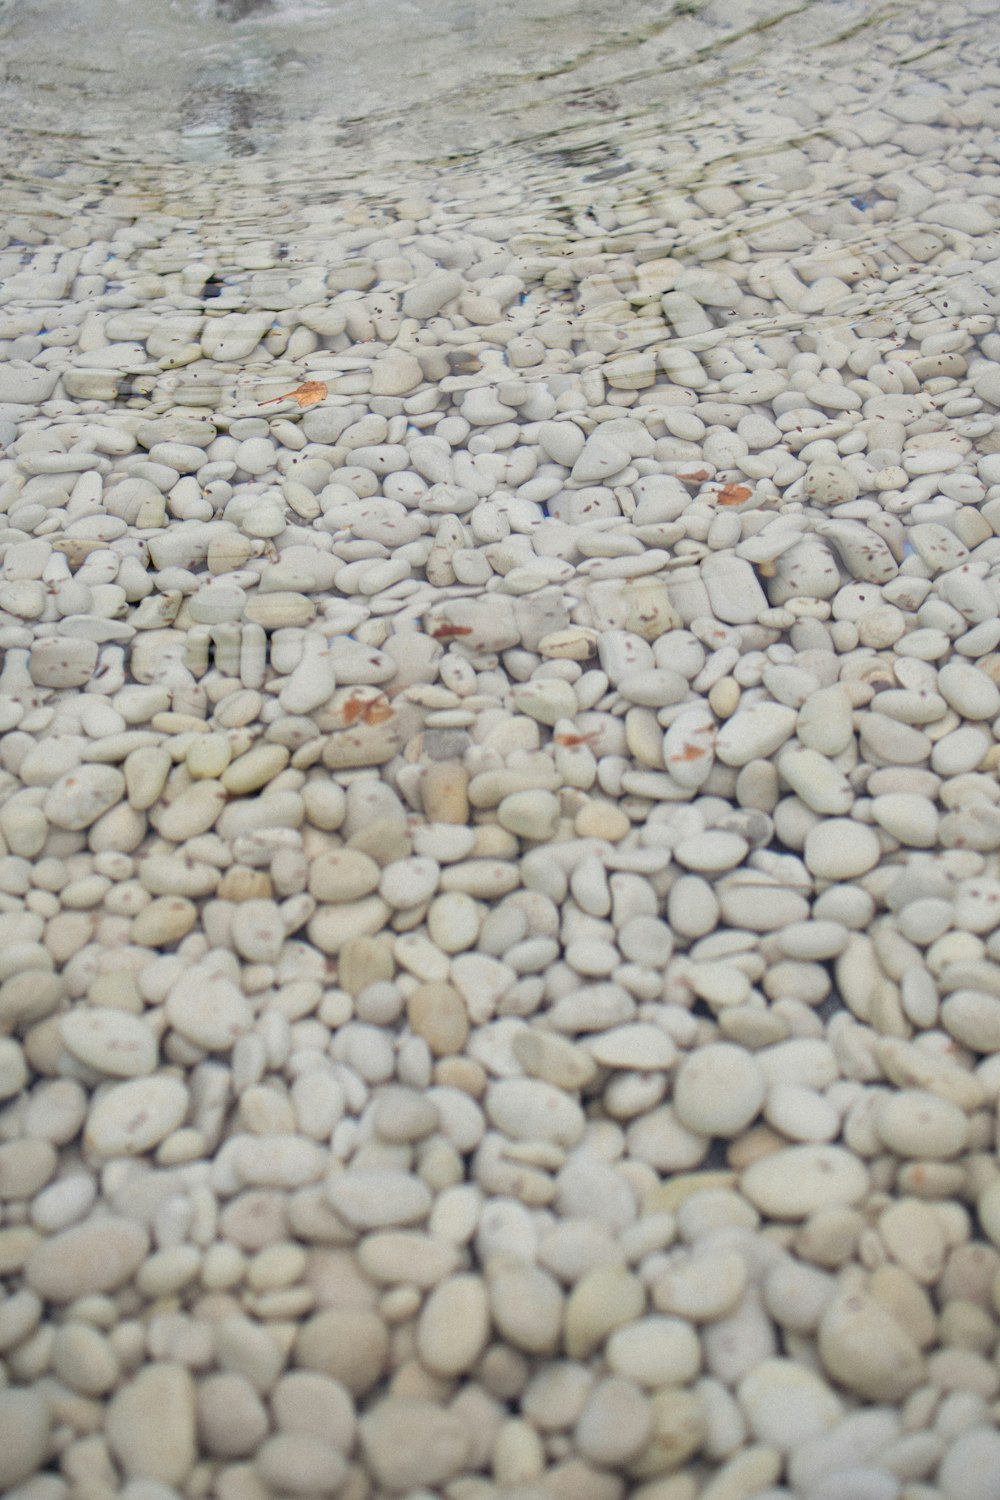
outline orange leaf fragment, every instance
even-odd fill
[[[436,629],[429,632],[434,640],[444,640],[467,636],[473,633],[472,627],[444,623]]]
[[[709,470],[701,469],[688,474],[680,474],[677,476],[683,483],[688,484],[700,483],[712,477]]]
[[[555,742],[565,748],[578,748],[582,746],[591,746],[599,736],[600,730],[596,730],[586,733],[561,733],[554,736]]]
[[[717,495],[717,503],[722,506],[733,506],[741,504],[752,495],[752,490],[748,487],[735,484],[727,484],[720,489]]]
[[[395,711],[382,694],[374,699],[367,699],[352,697],[342,706],[342,714],[346,724],[350,726],[360,721],[370,726],[382,723],[395,716]]]
[[[676,761],[680,763],[690,762],[700,758],[707,752],[703,748],[686,742],[683,748],[678,754],[670,756],[671,761]]]
[[[294,390],[259,403],[260,406],[279,403],[289,399],[295,400],[299,407],[303,409],[318,403],[326,398],[328,394],[328,386],[322,381],[309,381],[300,385]]]

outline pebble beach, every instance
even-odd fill
[[[868,0],[631,3],[473,14],[401,8],[382,32],[347,12],[336,53],[358,40],[339,95],[331,82],[332,10],[310,4],[135,7],[136,79],[126,102],[106,98],[105,35],[32,31],[22,11],[0,11],[8,49],[0,283],[0,1491],[22,1500],[1000,1500],[1000,29],[993,0],[883,7]],[[150,51],[160,21],[181,73]],[[74,130],[38,83],[51,76]]]

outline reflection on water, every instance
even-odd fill
[[[906,227],[897,201],[882,184],[892,166],[863,145],[865,115],[896,94],[947,95],[952,112],[961,108],[961,50],[973,39],[981,57],[998,50],[987,0],[945,5],[915,3],[902,18],[893,0],[672,0],[513,1],[490,7],[461,0],[96,0],[83,13],[74,0],[0,0],[3,138],[13,197],[30,202],[54,182],[64,184],[70,214],[87,214],[101,179],[144,211],[199,218],[223,276],[240,265],[240,245],[273,234],[292,265],[323,265],[329,236],[318,206],[340,202],[339,216],[363,212],[372,223],[407,186],[425,186],[456,215],[488,199],[491,212],[520,216],[523,242],[543,258],[558,244],[626,254],[638,235],[656,241],[643,251],[703,264],[745,249],[796,256],[804,241],[905,262],[888,235]],[[810,324],[905,317],[947,291],[942,278],[913,267],[894,281],[891,304],[872,302],[862,275],[833,315],[826,310]],[[988,171],[993,146],[970,130],[966,138],[941,135],[943,159],[961,151],[960,172]],[[794,330],[799,320],[770,312],[738,330],[757,337]],[[719,315],[719,328],[693,336],[675,327],[673,340],[699,347],[737,331]],[[246,191],[251,163],[260,197]]]

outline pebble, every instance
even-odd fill
[[[752,1055],[732,1044],[721,1042],[701,1048],[681,1061],[676,1073],[673,1094],[674,1109],[682,1124],[696,1133],[727,1138],[738,1136],[758,1114],[765,1098],[765,1080]]]
[[[135,1377],[119,1388],[108,1404],[106,1426],[108,1445],[129,1480],[151,1480],[166,1486],[181,1486],[187,1481],[196,1460],[196,1416],[194,1383],[187,1369],[178,1363],[166,1361],[147,1364]]]
[[[847,1207],[860,1201],[869,1189],[869,1174],[862,1162],[841,1146],[805,1144],[780,1148],[750,1164],[741,1176],[741,1191],[759,1211],[781,1219],[805,1219],[822,1208],[836,1205]]]
[[[1000,1022],[997,586],[1000,372],[991,182],[979,144],[996,116],[996,82],[947,8],[928,62],[901,14],[865,37],[798,51],[775,114],[767,70],[712,98],[712,129],[675,141],[650,137],[624,157],[613,118],[595,147],[559,153],[559,195],[473,149],[415,187],[372,141],[338,140],[343,173],[366,181],[333,209],[303,187],[327,171],[329,123],[303,72],[297,174],[283,170],[244,109],[218,132],[193,119],[198,172],[169,164],[140,119],[115,118],[156,177],[123,168],[95,194],[71,161],[28,160],[11,187],[0,328],[0,1033],[1,1481],[13,1495],[295,1495],[730,1500],[792,1492],[806,1500],[999,1500],[994,1333],[1000,1202],[991,1164]],[[404,90],[392,127],[403,163],[431,105]],[[596,37],[609,98],[627,64]],[[15,95],[35,65],[12,32]],[[543,117],[559,81],[533,83]],[[677,45],[704,48],[696,15]],[[421,33],[405,37],[423,81]]]
[[[134,1220],[104,1216],[73,1225],[42,1241],[33,1249],[25,1265],[25,1277],[29,1287],[45,1300],[62,1303],[74,1302],[77,1298],[115,1291],[129,1282],[146,1257],[150,1242],[146,1230]]]
[[[136,1078],[110,1086],[92,1105],[88,1113],[85,1129],[85,1142],[88,1148],[101,1156],[142,1155],[159,1144],[183,1121],[189,1106],[189,1090],[180,1079],[166,1074],[147,1078]]]
[[[10,1491],[32,1477],[47,1458],[51,1434],[52,1420],[48,1405],[36,1389],[12,1387],[0,1391],[0,1482]]]
[[[418,1397],[386,1395],[360,1419],[359,1432],[363,1454],[378,1484],[393,1493],[445,1484],[463,1469],[472,1441],[472,1434],[460,1414]]]
[[[877,835],[871,828],[844,817],[830,817],[811,827],[806,834],[803,852],[803,857],[810,874],[819,879],[838,881],[856,879],[875,867],[880,857],[880,847]]]
[[[869,1401],[892,1402],[906,1397],[919,1385],[925,1376],[924,1362],[917,1344],[880,1301],[864,1292],[846,1292],[835,1298],[822,1317],[818,1333],[818,1349],[824,1368],[847,1389]]]

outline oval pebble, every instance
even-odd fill
[[[731,1138],[741,1133],[755,1117],[763,1104],[766,1088],[764,1077],[752,1054],[732,1043],[720,1042],[705,1046],[682,1059],[678,1067],[673,1092],[673,1104],[677,1117],[685,1127],[699,1134]]]
[[[122,1010],[110,1007],[77,1005],[60,1018],[60,1030],[63,1042],[70,1053],[96,1071],[123,1078],[132,1078],[151,1073],[156,1065],[158,1053],[157,1039],[152,1029],[139,1017]]]
[[[182,1123],[189,1106],[189,1094],[186,1085],[179,1078],[167,1075],[157,1075],[113,1085],[97,1098],[88,1111],[84,1134],[85,1145],[91,1150],[104,1157],[141,1155],[151,1150]]]
[[[824,1208],[852,1205],[861,1201],[869,1190],[869,1174],[863,1163],[847,1149],[838,1146],[805,1144],[782,1148],[754,1162],[743,1172],[740,1182],[741,1193],[761,1212],[779,1219],[804,1219]]]

